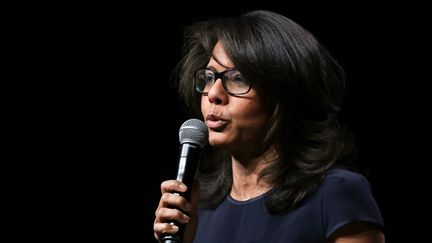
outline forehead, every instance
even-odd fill
[[[230,69],[234,68],[234,65],[233,64],[226,53],[225,49],[221,43],[219,42],[218,41],[214,48],[208,66],[210,66],[214,67],[218,69],[222,68],[226,69]]]

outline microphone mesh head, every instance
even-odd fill
[[[202,148],[208,141],[208,129],[205,123],[198,119],[189,119],[182,124],[179,130],[179,136],[180,144],[187,143],[192,143],[198,145]]]

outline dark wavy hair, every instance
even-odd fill
[[[336,117],[340,109],[342,98],[345,88],[345,77],[343,69],[313,35],[295,22],[278,13],[262,10],[247,12],[237,17],[221,17],[195,23],[185,28],[183,56],[175,70],[179,78],[178,88],[180,96],[194,117],[203,119],[200,110],[201,94],[194,90],[193,77],[194,71],[207,65],[216,42],[221,42],[232,62],[247,80],[251,82],[261,97],[267,102],[273,113],[270,123],[270,127],[264,142],[264,146],[275,145],[279,158],[262,171],[260,178],[265,178],[274,185],[273,193],[266,202],[269,212],[274,213],[295,208],[303,198],[320,184],[327,170],[344,157],[354,151],[354,146],[346,131]],[[231,158],[227,152],[214,150],[210,145],[206,147],[203,159],[200,164],[198,179],[200,187],[200,204],[205,207],[216,207],[230,191],[232,183]]]

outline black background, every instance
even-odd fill
[[[274,10],[286,15],[312,32],[334,55],[346,69],[349,82],[345,105],[341,115],[355,133],[359,148],[361,166],[369,169],[369,179],[386,224],[388,242],[413,242],[425,239],[426,227],[419,220],[429,220],[426,200],[427,182],[426,147],[430,142],[425,134],[429,112],[424,106],[426,99],[419,84],[424,81],[420,75],[424,58],[425,34],[431,30],[422,26],[427,22],[421,5],[398,6],[391,2],[374,3],[365,1],[331,3],[268,3],[264,4],[211,2],[204,4],[145,3],[136,1],[97,2],[18,2],[3,8],[2,47],[3,64],[1,96],[3,128],[2,135],[5,151],[2,161],[2,201],[7,203],[2,209],[3,228],[11,242],[154,242],[152,228],[154,213],[160,195],[159,186],[163,180],[173,178],[176,172],[178,149],[178,128],[187,117],[178,101],[176,91],[170,83],[170,75],[180,57],[181,31],[185,25],[211,16],[231,15],[258,8]]]

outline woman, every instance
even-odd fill
[[[180,95],[196,117],[202,119],[208,127],[209,139],[199,166],[191,203],[178,194],[187,191],[187,186],[177,180],[168,180],[161,184],[162,195],[157,209],[154,225],[155,238],[159,240],[179,232],[179,226],[186,224],[184,242],[342,242],[384,242],[383,220],[365,177],[342,166],[351,159],[354,149],[347,132],[337,119],[344,88],[344,73],[340,66],[309,32],[291,20],[274,12],[264,11],[253,11],[234,18],[218,18],[193,24],[185,31],[185,54],[179,65],[179,87]]]

